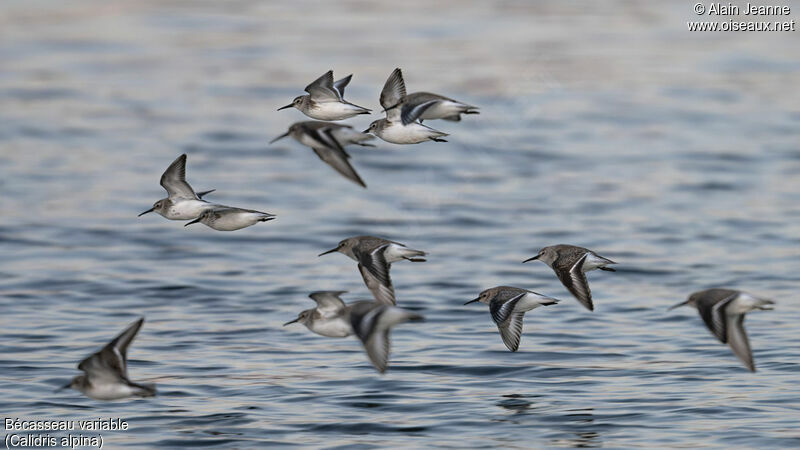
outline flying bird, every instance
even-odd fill
[[[691,294],[687,300],[669,308],[669,310],[683,306],[690,306],[696,308],[708,328],[719,341],[728,344],[735,354],[752,373],[756,370],[747,334],[743,325],[746,313],[755,310],[773,310],[774,301],[756,297],[738,290],[722,289],[709,289]]]
[[[465,305],[477,302],[488,304],[490,313],[500,332],[503,342],[510,351],[516,352],[519,347],[523,326],[523,317],[525,313],[538,307],[557,304],[559,300],[529,290],[506,286],[498,286],[482,291],[478,297],[465,303]]]
[[[373,146],[363,141],[372,139],[371,135],[353,130],[350,126],[326,122],[312,121],[296,122],[288,128],[287,132],[273,139],[270,143],[271,144],[285,137],[290,136],[303,145],[311,147],[320,159],[346,178],[361,186],[367,188],[364,182],[349,162],[350,156],[344,149],[344,145],[353,144],[363,146]]]
[[[596,269],[615,272],[615,269],[606,266],[616,263],[592,251],[582,247],[561,244],[542,248],[537,255],[522,262],[524,263],[535,260],[540,260],[552,268],[561,282],[578,301],[591,311],[594,309],[591,293],[585,273]]]
[[[150,397],[156,394],[155,386],[151,384],[141,384],[130,381],[127,369],[127,350],[144,322],[144,318],[140,318],[126,329],[99,351],[91,355],[79,363],[78,369],[85,373],[74,377],[71,382],[61,389],[70,388],[77,390],[90,397],[99,400],[113,400],[131,397]]]
[[[392,305],[396,304],[394,290],[389,273],[392,263],[403,260],[415,262],[424,262],[425,252],[409,248],[400,243],[372,236],[356,236],[340,241],[336,247],[318,255],[321,256],[335,252],[341,253],[358,262],[358,268],[366,285],[373,295],[376,301],[380,303]]]
[[[260,222],[264,222],[276,219],[276,216],[272,214],[253,210],[217,205],[216,207],[206,210],[196,219],[183,225],[188,226],[199,222],[217,231],[233,231],[248,227]]]
[[[344,91],[352,78],[352,74],[334,82],[333,71],[331,69],[305,88],[307,95],[299,96],[294,99],[292,103],[277,109],[281,110],[294,107],[307,116],[318,120],[333,121],[345,119],[361,114],[370,114],[371,110],[348,102],[343,99]]]
[[[161,176],[160,183],[169,196],[154,203],[153,207],[139,214],[141,216],[151,212],[155,212],[170,220],[191,220],[196,218],[204,211],[217,205],[204,201],[202,197],[214,191],[214,189],[196,193],[186,181],[186,168],[187,154],[182,154],[171,164]]]
[[[416,116],[420,123],[424,120],[441,119],[451,121],[461,121],[461,114],[479,114],[478,108],[441,95],[428,92],[418,92],[407,94],[405,85],[401,70],[397,67],[390,77],[391,83],[389,89],[381,95],[381,103],[385,112],[400,107],[403,118],[403,124],[407,125],[411,119],[411,114],[408,112],[425,105],[424,110]]]
[[[317,306],[314,308],[305,310],[300,313],[297,318],[285,323],[284,326],[296,323],[301,323],[314,333],[327,337],[344,337],[354,334],[349,319],[349,307],[339,297],[347,291],[318,291],[310,294],[309,297],[316,302]]]
[[[392,327],[408,321],[423,321],[424,317],[413,312],[393,306],[374,302],[358,302],[350,308],[349,318],[354,332],[361,341],[372,364],[381,374],[387,370],[390,348],[390,341],[389,332]]]
[[[390,75],[386,82],[380,95],[380,103],[386,114],[386,118],[374,121],[370,125],[363,133],[369,132],[390,143],[403,144],[414,144],[428,141],[447,142],[442,138],[449,135],[422,124],[418,120],[428,109],[436,104],[434,100],[417,104],[405,104],[406,92],[401,70],[397,68]]]

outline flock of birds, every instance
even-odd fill
[[[387,117],[373,122],[367,130],[359,133],[349,126],[330,122],[370,113],[369,109],[344,101],[343,94],[353,75],[335,81],[331,70],[306,87],[307,95],[296,97],[290,104],[278,109],[296,108],[316,121],[297,122],[272,142],[288,136],[309,147],[324,161],[345,177],[362,186],[366,185],[350,164],[344,146],[351,144],[370,146],[371,133],[391,143],[410,144],[431,141],[442,142],[447,134],[422,124],[423,120],[436,119],[459,121],[462,114],[478,114],[478,108],[440,95],[424,92],[406,94],[402,73],[399,67],[388,77],[380,96],[380,103]],[[356,236],[341,240],[335,248],[322,252],[319,256],[338,252],[357,262],[358,269],[374,300],[346,303],[340,298],[347,291],[318,291],[308,295],[317,306],[303,311],[296,318],[283,324],[300,323],[317,335],[339,338],[355,335],[362,343],[370,362],[381,374],[387,370],[390,350],[390,329],[401,323],[424,320],[422,315],[398,307],[390,274],[391,264],[402,261],[424,262],[426,253],[380,237]],[[214,190],[196,192],[186,181],[186,157],[183,153],[166,170],[159,181],[169,195],[138,216],[153,212],[171,220],[188,220],[187,226],[199,222],[217,231],[232,231],[275,219],[274,214],[211,203],[202,198]],[[127,350],[144,322],[141,317],[100,350],[80,362],[77,368],[84,372],[62,388],[73,388],[92,398],[103,400],[153,396],[156,392],[155,385],[131,382],[127,372]],[[727,344],[750,371],[756,371],[747,335],[743,326],[745,314],[751,311],[772,309],[773,302],[738,290],[709,289],[691,294],[687,300],[672,307],[689,306],[696,308],[708,328],[719,341]],[[593,311],[594,305],[586,273],[596,269],[613,272],[613,261],[583,247],[561,244],[545,247],[523,263],[538,260],[550,267],[566,289],[588,310]],[[485,303],[506,347],[513,352],[518,350],[523,329],[523,314],[536,308],[560,303],[558,299],[517,287],[497,286],[485,290],[464,305],[476,302]]]

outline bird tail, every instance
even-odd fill
[[[149,383],[146,384],[130,383],[131,386],[137,388],[137,390],[133,395],[140,397],[152,397],[156,395],[156,389],[155,384]]]
[[[413,249],[404,249],[404,253],[402,257],[408,261],[417,262],[425,262],[426,260],[423,256],[426,256],[426,252]]]
[[[773,310],[775,302],[771,300],[765,299],[758,299],[758,302],[756,303],[754,307],[761,310]]]

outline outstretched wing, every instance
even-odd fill
[[[373,295],[377,302],[390,305],[396,305],[394,290],[390,276],[390,264],[386,261],[384,253],[385,245],[377,248],[371,252],[360,252],[356,255],[359,260],[358,266],[365,283]]]
[[[737,315],[731,315],[726,317],[728,321],[727,328],[727,337],[728,343],[735,354],[745,365],[752,373],[756,371],[750,346],[747,334],[743,326],[744,318],[744,313]]]
[[[347,153],[325,147],[318,148],[312,148],[319,158],[333,168],[339,173],[348,179],[365,188],[366,188],[366,184],[361,178],[349,162]]]
[[[185,177],[187,154],[182,154],[170,165],[162,175],[160,181],[161,186],[167,191],[169,198],[174,198],[193,199],[198,200],[199,198],[189,184],[185,181]]]
[[[703,320],[710,331],[723,343],[728,343],[728,335],[727,328],[729,319],[726,314],[726,309],[738,296],[740,292],[735,292],[730,295],[718,301],[712,305],[707,306],[699,304],[698,310]]]
[[[406,90],[401,70],[400,68],[396,68],[391,74],[385,83],[380,95],[380,103],[383,108],[387,109],[397,105],[405,99],[406,95]]]
[[[317,310],[324,316],[329,316],[336,315],[341,311],[345,309],[345,303],[340,299],[339,295],[346,293],[346,291],[321,291],[312,293],[308,296],[317,303]]]
[[[413,104],[405,104],[402,106],[401,113],[400,117],[403,125],[407,125],[418,120],[426,110],[437,103],[438,103],[438,100],[432,100],[423,103]]]
[[[333,85],[334,88],[338,93],[340,99],[343,99],[344,94],[346,86],[348,85],[352,78],[352,74],[351,74],[343,78],[334,82]]]
[[[591,292],[584,272],[582,268],[589,252],[587,252],[573,264],[569,270],[555,270],[556,274],[562,283],[575,298],[588,309],[591,311],[593,310],[593,304],[591,296]]]
[[[127,349],[135,337],[144,322],[144,318],[140,318],[98,352],[91,355],[79,363],[78,369],[84,371],[90,379],[119,379],[128,380],[127,367]]]
[[[375,332],[363,343],[368,356],[373,365],[380,373],[384,373],[387,370],[390,347],[389,331],[387,328],[386,330]]]
[[[513,352],[517,352],[519,345],[523,327],[523,312],[514,312],[516,305],[527,293],[523,292],[515,296],[508,300],[503,300],[496,297],[489,303],[490,313],[500,332],[503,341],[507,348]]]
[[[334,88],[333,72],[330,70],[324,74],[307,86],[306,86],[305,91],[309,93],[315,101],[322,102],[327,102],[342,101],[338,91]]]
[[[324,147],[332,149],[342,153],[347,157],[349,156],[342,145],[334,136],[334,129],[332,126],[325,124],[325,126],[313,127],[308,127],[304,130],[307,136],[318,144],[311,147]]]

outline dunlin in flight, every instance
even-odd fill
[[[218,231],[233,231],[248,227],[260,222],[265,222],[275,219],[275,215],[258,211],[233,207],[222,206],[220,205],[214,208],[206,210],[196,219],[184,225],[187,226],[198,222]]]
[[[344,149],[344,145],[353,144],[364,146],[372,146],[363,142],[372,138],[370,134],[357,132],[350,126],[327,122],[311,121],[305,121],[292,124],[287,132],[273,139],[270,144],[275,142],[285,137],[290,136],[300,143],[312,148],[319,158],[346,178],[366,188],[367,186],[349,162],[350,156]]]
[[[339,297],[347,291],[318,291],[310,294],[309,297],[316,302],[317,307],[305,310],[300,313],[297,318],[285,323],[284,326],[298,322],[304,325],[311,331],[317,334],[328,337],[344,337],[354,334],[349,319],[349,308]]]
[[[369,109],[347,102],[343,98],[345,88],[352,78],[352,74],[335,82],[332,71],[328,71],[304,89],[309,95],[297,96],[292,103],[277,109],[281,110],[294,107],[307,116],[319,120],[332,121],[346,119],[361,114],[371,114]]]
[[[337,247],[321,253],[319,256],[335,252],[341,253],[358,262],[358,268],[366,285],[372,293],[377,302],[390,305],[396,304],[394,291],[391,279],[389,274],[392,263],[403,260],[408,260],[414,262],[424,262],[425,252],[409,248],[402,244],[377,237],[367,236],[357,236],[340,241]]]
[[[435,105],[436,100],[414,105],[402,105],[403,99],[407,96],[400,69],[394,70],[386,82],[380,96],[380,103],[386,113],[386,118],[374,121],[364,133],[370,132],[388,142],[399,144],[414,144],[427,141],[446,142],[442,137],[449,135],[422,124],[418,120],[426,110]]]
[[[373,365],[381,374],[387,370],[390,347],[389,331],[393,326],[410,321],[420,321],[424,320],[423,316],[397,307],[376,302],[356,302],[350,309],[349,318],[354,332],[362,342],[368,356]]]
[[[406,90],[404,81],[399,67],[392,75],[391,89],[386,93],[386,97],[382,94],[381,99],[385,100],[387,104],[394,102],[391,106],[384,106],[385,111],[397,108],[410,111],[421,106],[426,105],[424,109],[417,117],[420,122],[424,120],[441,119],[452,121],[461,121],[461,114],[479,114],[478,108],[441,95],[428,92],[417,92],[405,95]],[[402,113],[404,126],[408,124],[409,116]]]
[[[512,353],[518,350],[523,328],[523,317],[526,312],[538,307],[556,304],[559,300],[527,290],[508,286],[497,286],[483,291],[477,298],[465,303],[465,305],[476,302],[480,302],[488,305],[490,313],[500,332],[503,342]]]
[[[202,200],[203,196],[215,190],[210,190],[196,193],[186,181],[186,166],[187,154],[182,154],[171,164],[161,176],[160,183],[168,193],[168,197],[155,202],[152,208],[140,213],[139,216],[152,212],[156,212],[167,219],[174,220],[189,220],[197,218],[202,212],[217,205]]]
[[[589,271],[597,269],[614,272],[615,270],[606,266],[616,263],[595,253],[588,249],[576,246],[560,244],[542,248],[537,255],[522,262],[524,263],[535,260],[540,260],[552,268],[559,279],[574,297],[589,310],[594,309],[591,293],[585,273]]]
[[[710,331],[723,343],[727,343],[736,355],[751,372],[756,371],[748,338],[743,325],[746,313],[755,310],[773,310],[774,301],[759,298],[737,290],[723,289],[709,289],[691,294],[687,300],[671,307],[670,310],[681,306],[691,306],[697,309],[701,317]]]
[[[113,400],[131,397],[147,397],[156,395],[155,385],[149,384],[141,384],[130,381],[127,370],[127,350],[144,322],[144,317],[131,324],[131,325],[99,351],[82,360],[77,368],[85,374],[74,377],[70,384],[62,387],[75,389],[92,398],[100,400]]]

